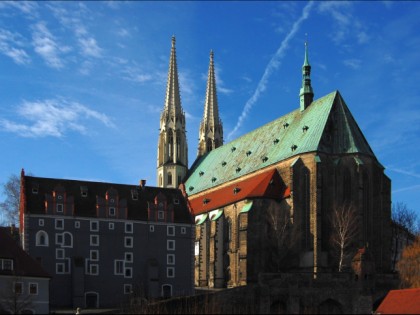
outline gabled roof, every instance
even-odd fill
[[[339,92],[335,91],[315,101],[303,111],[299,109],[281,117],[212,151],[195,161],[187,177],[185,184],[186,193],[190,196],[260,170],[294,156],[310,152],[322,152],[336,154],[343,154],[356,153],[365,154],[375,157],[361,131],[346,105]],[[334,128],[326,128],[332,124]]]
[[[420,314],[420,288],[415,288],[413,289],[391,290],[379,306],[375,312],[375,314]]]
[[[189,197],[189,205],[193,214],[196,215],[210,211],[244,199],[261,198],[268,198],[280,200],[290,195],[290,189],[284,185],[278,173],[275,169],[271,169],[271,170],[249,177],[237,183],[233,183],[216,190],[213,190],[203,195]]]
[[[51,278],[51,276],[42,268],[40,264],[28,255],[17,243],[10,235],[6,230],[6,228],[0,228],[0,258],[13,259],[13,271],[0,270],[0,275],[7,275],[21,277],[21,276],[28,277],[32,277]]]
[[[74,180],[45,178],[28,176],[24,176],[25,181],[26,207],[25,211],[32,213],[36,213],[41,214],[45,213],[45,208],[46,194],[50,194],[59,187],[65,191],[67,195],[74,198],[74,216],[96,217],[96,213],[97,197],[105,198],[107,191],[114,190],[118,193],[118,197],[120,201],[124,199],[127,203],[127,216],[129,220],[148,220],[148,204],[153,203],[156,196],[160,193],[166,197],[168,204],[173,204],[174,214],[174,221],[177,223],[191,223],[190,214],[184,197],[179,189],[147,186],[142,187],[135,185],[130,185],[111,183]],[[83,197],[81,193],[82,190],[86,190],[87,196]],[[37,194],[31,192],[35,186],[37,190]],[[136,199],[131,198],[133,193],[137,195]]]

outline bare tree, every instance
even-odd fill
[[[298,243],[299,239],[296,227],[291,216],[290,210],[290,206],[275,206],[275,204],[270,204],[267,208],[266,217],[268,228],[268,239],[271,246],[270,251],[272,258],[272,262],[278,272],[283,267],[287,267],[284,261],[286,257],[290,257],[291,249],[295,247]]]
[[[17,225],[19,222],[19,209],[20,187],[20,180],[18,176],[13,173],[9,178],[7,182],[3,185],[3,189],[5,197],[5,201],[0,203],[0,210],[2,213],[3,220],[2,224],[13,224]]]
[[[420,288],[420,236],[417,236],[416,240],[410,245],[404,248],[402,253],[402,257],[397,264],[401,282],[401,288]]]
[[[6,312],[10,312],[13,314],[20,314],[25,311],[33,307],[33,303],[30,295],[24,292],[24,286],[25,282],[18,276],[14,275],[9,278],[4,280],[3,286],[3,290],[0,291],[0,310]]]
[[[342,272],[344,267],[345,267],[348,259],[352,254],[349,250],[352,246],[357,236],[358,231],[357,216],[355,207],[351,204],[345,204],[334,207],[332,211],[331,218],[331,228],[332,226],[331,242],[333,246],[338,252],[338,268],[339,272]]]
[[[409,209],[405,203],[399,202],[392,205],[392,225],[393,249],[392,267],[394,271],[400,254],[404,247],[408,245],[412,242],[417,231],[418,226],[416,226],[417,222],[417,215],[414,211]]]

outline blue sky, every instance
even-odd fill
[[[252,1],[124,2],[56,2],[35,2],[0,2],[0,163],[0,182],[5,183],[11,174],[19,174],[22,168],[36,176],[136,184],[146,178],[148,185],[156,185],[156,162],[159,116],[163,108],[172,35],[176,36],[177,57],[180,80],[182,105],[187,117],[187,134],[189,146],[189,165],[193,163],[197,151],[199,122],[202,118],[210,49],[214,51],[219,108],[227,142],[299,107],[299,92],[306,34],[309,42],[309,60],[312,66],[312,84],[316,99],[338,89],[392,182],[392,201],[403,202],[420,215],[420,18],[420,2],[411,1],[315,2]]]

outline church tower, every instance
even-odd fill
[[[186,134],[186,127],[185,114],[182,108],[180,95],[177,66],[176,57],[175,38],[173,35],[169,67],[165,103],[160,119],[160,130],[158,142],[157,163],[157,183],[158,187],[177,188],[186,174],[188,167],[188,154]]]
[[[311,86],[311,78],[310,80],[311,67],[308,60],[308,53],[307,42],[305,42],[305,50],[304,63],[302,67],[302,86],[300,90],[300,110],[302,111],[304,110],[312,103],[314,95],[313,90]]]
[[[208,75],[204,112],[203,118],[200,125],[199,136],[199,140],[197,156],[201,156],[210,151],[222,145],[223,143],[223,127],[219,115],[217,96],[216,91],[216,83],[214,67],[214,55],[212,50],[210,53],[210,61]]]

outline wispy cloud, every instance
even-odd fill
[[[395,193],[397,193],[413,190],[419,190],[420,192],[420,185],[414,185],[410,186],[402,188],[397,189],[392,191],[393,195]]]
[[[318,6],[319,12],[329,14],[335,22],[335,27],[332,28],[331,35],[333,42],[338,45],[343,43],[347,38],[349,36],[353,37],[358,44],[364,44],[369,42],[370,37],[366,30],[365,26],[356,17],[352,15],[352,5],[351,1],[321,1]]]
[[[23,48],[24,44],[23,37],[17,33],[13,33],[9,31],[4,29],[0,29],[0,52],[9,57],[16,63],[22,65],[30,63],[31,60],[29,56]]]
[[[41,21],[32,26],[33,31],[32,36],[32,43],[34,47],[35,52],[39,54],[43,58],[47,65],[55,69],[59,69],[64,67],[64,62],[61,57],[61,54],[68,52],[71,49],[67,46],[60,44],[55,37],[49,30],[46,25],[46,23]]]
[[[348,60],[344,60],[343,63],[347,66],[353,69],[359,69],[361,65],[361,60],[357,59],[346,59]]]
[[[31,18],[34,17],[34,18],[38,16],[38,3],[37,3],[33,1],[4,1],[0,2],[0,9],[8,7],[17,9]]]
[[[83,22],[81,18],[74,13],[67,10],[60,5],[54,5],[56,4],[47,6],[53,13],[55,17],[59,20],[62,25],[68,29],[74,31],[75,36],[79,47],[81,55],[85,57],[93,57],[98,58],[102,56],[103,50],[98,43],[92,34],[88,32],[86,25]],[[88,14],[88,9],[81,3],[77,12],[77,14]]]
[[[115,126],[111,119],[106,115],[91,109],[86,106],[79,103],[61,99],[48,99],[46,100],[31,102],[26,101],[17,109],[17,113],[22,119],[27,121],[26,123],[0,119],[0,125],[3,130],[17,134],[23,137],[44,137],[48,136],[57,137],[62,137],[68,131],[75,131],[85,135],[88,132],[87,121],[98,121],[108,127],[114,128]]]
[[[242,125],[244,121],[247,117],[252,107],[258,100],[262,92],[264,92],[267,86],[268,80],[273,71],[278,68],[280,64],[280,60],[284,55],[284,53],[288,47],[288,42],[292,39],[299,29],[302,22],[308,18],[310,11],[313,6],[313,2],[309,2],[304,8],[302,14],[297,21],[294,22],[292,28],[281,43],[280,47],[278,49],[275,54],[267,65],[263,75],[254,93],[251,97],[246,103],[244,108],[234,128],[228,135],[228,141],[235,134]]]

